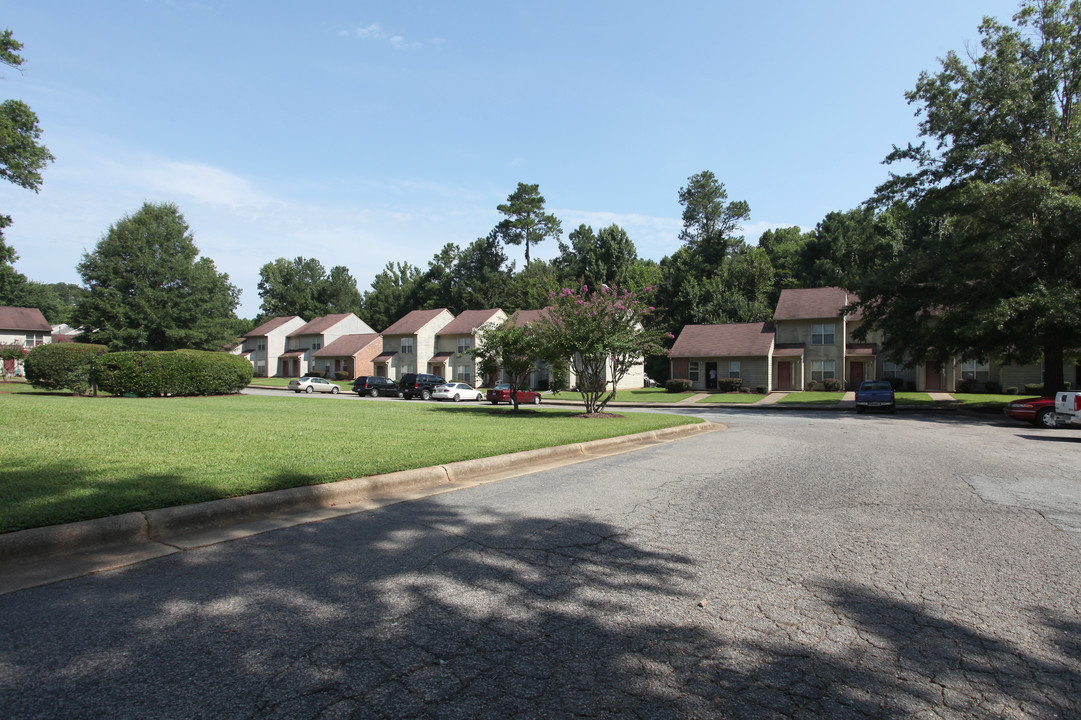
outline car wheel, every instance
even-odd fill
[[[862,414],[865,412],[865,408],[858,406],[856,407],[856,411],[858,414]]]
[[[299,389],[294,391],[296,394],[300,394],[301,390],[300,391]]]
[[[373,398],[377,397],[378,395],[378,390],[374,388],[369,391],[369,396]]]
[[[496,401],[490,401],[493,406],[498,405],[498,402]]]
[[[1047,428],[1053,428],[1057,427],[1057,419],[1052,408],[1046,408],[1039,410],[1033,421],[1038,427]]]
[[[890,406],[889,407],[889,411],[891,414],[895,414],[896,412],[896,408],[895,404]]]
[[[460,397],[459,394],[456,393],[453,397],[452,399],[454,402],[458,402],[460,401]]]
[[[426,390],[422,390],[420,396],[422,400],[426,401],[430,399],[431,395],[430,391]]]
[[[312,386],[310,385],[305,388],[305,392],[309,394],[311,394],[313,391],[314,390]]]
[[[539,405],[541,402],[541,397],[538,395],[534,397],[533,402],[534,405]]]
[[[339,389],[337,386],[333,386],[330,393],[335,395],[339,393]]]

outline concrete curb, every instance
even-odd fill
[[[531,467],[589,458],[662,442],[678,440],[722,427],[709,423],[697,423],[631,435],[458,462],[330,483],[272,491],[245,496],[172,507],[13,532],[0,535],[0,564],[46,559],[89,550],[106,550],[111,547],[159,543],[169,545],[178,538],[205,530],[264,520],[289,513],[302,513],[358,504],[356,512],[366,508],[362,503],[410,492],[471,481],[482,481],[485,477],[510,472],[525,474]]]

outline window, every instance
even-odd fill
[[[322,348],[322,343],[321,339],[314,339],[311,344],[311,350],[318,350]]]
[[[469,366],[461,365],[456,368],[456,372],[455,379],[459,382],[472,384],[472,370]]]
[[[25,348],[30,348],[45,344],[45,335],[41,333],[27,333],[24,345]]]
[[[728,377],[735,378],[741,378],[741,361],[730,361],[729,364]]]
[[[961,364],[961,372],[962,378],[968,379],[972,379],[978,382],[987,382],[990,378],[990,366],[989,362],[982,362],[975,360],[963,360]]]
[[[897,364],[891,361],[883,361],[882,366],[882,377],[885,379],[902,377],[901,375],[903,368]]]
[[[406,374],[413,373],[415,372],[414,366],[405,364],[399,366],[399,379]]]
[[[258,342],[256,348],[257,351],[265,351],[266,349],[266,343],[264,342]]]
[[[812,324],[812,345],[833,345],[835,342],[835,323],[829,323],[825,324]]]
[[[414,354],[414,349],[413,338],[402,338],[401,343],[400,350],[402,354]]]
[[[457,353],[462,354],[466,352],[472,348],[472,343],[471,338],[458,338],[457,343]]]
[[[699,361],[690,361],[688,370],[689,378],[693,383],[697,383],[699,380]]]
[[[826,379],[835,378],[835,361],[831,360],[811,362],[812,369],[811,380],[820,382]]]

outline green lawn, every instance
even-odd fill
[[[898,405],[933,405],[937,403],[928,394],[924,392],[895,392],[895,403]]]
[[[319,483],[639,432],[693,422],[678,416],[630,413],[612,420],[582,419],[577,408],[511,411],[506,408],[300,398],[291,395],[148,399],[82,398],[35,392],[27,386],[0,394],[0,411],[5,419],[5,441],[0,447],[0,532]]]
[[[629,390],[618,390],[613,402],[664,403],[672,403],[692,397],[694,393],[669,393],[665,388],[641,388]],[[578,392],[564,391],[557,394],[545,394],[544,398],[575,401],[582,399]]]
[[[1013,400],[1026,397],[1035,397],[1032,395],[1016,395],[994,394],[970,393],[950,393],[954,398],[967,406],[981,407],[1000,407],[1004,406]]]
[[[746,404],[755,403],[767,397],[768,395],[752,393],[714,393],[697,401],[699,403],[744,403]]]
[[[778,401],[779,404],[838,404],[844,396],[844,392],[806,391],[790,392]]]

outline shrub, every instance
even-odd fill
[[[763,385],[757,385],[754,391],[758,394],[767,394],[768,390],[767,386]]]
[[[818,391],[822,389],[822,385],[819,381],[811,380],[806,385],[806,391]]]
[[[182,350],[163,352],[137,351],[106,353],[97,362],[97,381],[101,389],[114,394],[146,397],[220,395],[237,393],[251,381],[253,370],[251,363],[243,357],[220,352]]]
[[[552,367],[548,382],[550,391],[557,394],[567,389],[568,381],[568,370],[565,366],[557,365]]]
[[[51,343],[38,346],[30,350],[25,362],[26,379],[36,388],[52,390],[70,390],[73,394],[84,395],[91,390],[91,365],[96,358],[106,352],[107,348],[102,345],[82,343]]]
[[[666,391],[672,393],[680,393],[689,391],[693,385],[689,379],[684,379],[674,378],[666,381],[665,384]]]
[[[905,382],[905,391],[912,392],[916,391],[916,382],[909,380]]]
[[[1014,386],[1010,386],[1005,388],[1005,394],[1010,395],[1018,395],[1018,388]]]
[[[904,379],[896,377],[892,377],[890,378],[886,378],[886,381],[890,383],[892,389],[896,392],[901,391],[905,384]]]
[[[729,377],[725,378],[717,378],[717,388],[722,392],[738,392],[742,384],[742,380],[739,378],[734,378]]]
[[[842,384],[841,380],[836,378],[827,378],[823,380],[823,385],[826,391],[835,392],[841,390]]]
[[[326,376],[326,370],[310,370],[304,374],[308,377],[312,377],[325,378]]]
[[[334,378],[337,380],[344,380],[349,379],[349,373],[346,371],[334,371]]]
[[[976,388],[976,380],[973,378],[962,378],[957,383],[957,391],[961,393],[973,393]]]
[[[739,393],[748,394],[750,394],[751,390],[749,387],[747,387],[741,386],[739,389]]]
[[[984,385],[986,392],[990,394],[1002,394],[1002,386],[1000,382],[994,381],[987,381]]]
[[[1024,390],[1026,394],[1038,395],[1042,395],[1044,388],[1044,383],[1030,383],[1024,385]]]

